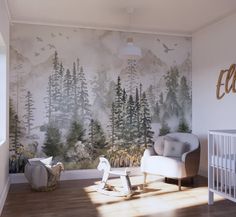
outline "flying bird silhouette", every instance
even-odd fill
[[[49,49],[56,49],[56,47],[52,44],[48,44]]]
[[[155,39],[159,42],[161,41],[159,38]]]
[[[43,42],[43,39],[40,37],[36,37],[37,41],[42,42]]]
[[[168,48],[166,44],[162,43],[163,47],[165,48],[164,51],[166,53],[170,52],[168,51],[173,51],[175,49],[169,48]]]

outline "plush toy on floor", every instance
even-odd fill
[[[103,175],[102,180],[97,189],[98,192],[111,196],[130,196],[132,195],[132,191],[131,184],[129,177],[129,173],[126,169],[122,171],[120,170],[111,170],[111,167],[109,161],[104,157],[100,157],[99,159],[100,161],[97,167],[98,170],[101,171],[103,170],[104,171]],[[107,184],[107,183],[109,176],[110,175],[114,175],[119,176],[121,180],[122,186],[121,188],[116,188],[115,186],[111,186]]]

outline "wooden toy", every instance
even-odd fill
[[[97,167],[98,170],[101,171],[103,170],[104,171],[101,183],[98,185],[97,190],[98,192],[111,196],[116,196],[120,197],[125,196],[131,196],[132,194],[132,190],[131,183],[129,177],[129,171],[128,173],[127,169],[123,170],[111,170],[111,167],[109,161],[104,157],[100,157],[99,159],[100,161]],[[122,186],[121,188],[117,188],[114,186],[108,185],[107,182],[109,178],[110,175],[114,175],[119,176],[121,180]]]

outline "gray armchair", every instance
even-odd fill
[[[197,175],[199,167],[200,157],[200,144],[198,139],[195,135],[188,133],[170,133],[165,136],[159,137],[158,138],[153,147],[148,147],[145,151],[141,160],[141,170],[144,175],[144,186],[146,183],[146,179],[148,174],[154,174],[163,176],[166,178],[170,178],[177,179],[178,181],[179,190],[181,190],[181,180],[188,177],[193,177]]]

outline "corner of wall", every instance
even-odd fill
[[[9,175],[9,165],[8,167],[9,161],[9,157],[8,159],[9,153],[9,135],[8,130],[9,126],[8,119],[9,114],[8,113],[9,109],[8,105],[9,85],[9,78],[8,80],[9,74],[9,50],[10,20],[7,9],[7,1],[1,0],[0,1],[0,31],[2,34],[5,44],[7,48],[7,63],[6,84],[6,119],[7,119],[6,123],[4,127],[6,128],[6,140],[0,147],[0,157],[1,161],[0,166],[0,216],[4,205],[8,192],[10,184]]]

